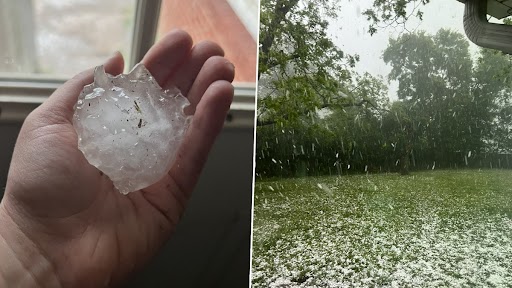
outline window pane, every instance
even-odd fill
[[[235,1],[217,0],[191,0],[187,1],[177,0],[163,0],[161,8],[157,38],[158,39],[174,28],[180,28],[185,30],[191,34],[195,43],[205,40],[209,40],[217,42],[224,49],[226,58],[233,62],[236,68],[235,82],[245,82],[254,83],[256,80],[256,63],[257,47],[256,43],[258,23],[257,24],[258,0],[239,0]]]
[[[54,0],[28,0],[14,1],[0,0],[0,75],[9,77],[32,76],[37,74],[55,78],[68,78],[83,70],[102,63],[115,51],[119,50],[126,57],[130,56],[135,7],[135,0],[115,0],[111,1],[85,0],[58,1]]]

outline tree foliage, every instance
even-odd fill
[[[443,168],[500,166],[499,155],[512,154],[512,105],[511,101],[512,73],[510,56],[492,50],[482,49],[477,59],[472,59],[465,35],[443,28],[433,35],[421,31],[412,33],[405,28],[405,23],[412,17],[423,18],[422,9],[430,0],[374,0],[372,8],[363,12],[369,21],[369,31],[372,35],[379,29],[391,26],[403,26],[403,34],[389,41],[389,45],[383,53],[383,60],[391,66],[389,79],[398,82],[398,100],[391,102],[387,97],[387,86],[383,80],[368,74],[357,74],[353,68],[359,59],[359,55],[348,55],[335,45],[327,33],[330,20],[336,18],[343,8],[339,1],[321,0],[261,0],[261,9],[258,108],[257,174],[263,176],[288,176],[380,171],[396,171],[406,175],[410,170]]]
[[[469,52],[469,45],[463,35],[449,30],[442,29],[435,35],[429,35],[424,32],[407,33],[396,39],[390,39],[390,44],[384,52],[384,61],[391,65],[392,69],[389,75],[390,79],[399,81],[398,98],[407,105],[414,117],[413,129],[414,137],[422,137],[427,139],[428,147],[421,147],[421,151],[431,151],[429,157],[433,159],[439,158],[447,159],[443,153],[451,153],[455,151],[467,152],[472,148],[480,149],[482,130],[480,119],[486,117],[485,113],[486,109],[474,102],[471,96],[472,70],[473,65]],[[413,143],[415,139],[409,138],[409,147],[414,150]],[[414,131],[423,131],[415,134]]]
[[[348,55],[335,45],[327,33],[329,22],[339,16],[343,9],[343,2],[329,0],[262,0],[260,18],[260,51],[258,75],[259,80],[258,103],[258,126],[273,124],[291,125],[322,108],[338,109],[351,106],[360,106],[371,107],[376,105],[368,100],[361,91],[358,79],[363,77],[354,72],[353,68],[359,60],[359,55]],[[427,4],[430,0],[375,0],[372,8],[364,12],[370,21],[370,33],[375,33],[380,26],[384,27],[405,23],[411,16],[406,12],[412,9],[417,17],[422,17],[419,6]]]
[[[261,0],[260,52],[258,77],[259,81],[258,125],[300,122],[300,118],[323,108],[366,104],[365,99],[355,96],[352,90],[358,86],[353,83],[353,74],[352,69],[359,58],[357,55],[347,55],[334,44],[327,33],[329,22],[341,9],[336,1],[322,0]]]
[[[511,56],[499,52],[482,48],[476,60],[470,55],[468,42],[462,34],[450,30],[442,29],[432,36],[424,32],[406,33],[395,39],[390,39],[389,44],[383,53],[383,60],[391,66],[390,79],[398,82],[398,99],[391,102],[387,97],[387,88],[383,81],[368,74],[355,76],[349,93],[365,99],[372,104],[339,106],[324,113],[312,113],[296,122],[258,128],[257,157],[257,173],[261,176],[290,176],[336,174],[359,172],[396,171],[406,175],[410,170],[471,167],[512,167],[512,162],[507,164],[501,158],[512,156],[512,68]]]

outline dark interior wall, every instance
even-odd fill
[[[7,178],[10,161],[11,161],[12,153],[21,125],[20,123],[1,123],[0,126],[0,199],[3,195]]]
[[[185,214],[175,234],[165,246],[160,253],[141,274],[136,276],[134,280],[128,287],[248,287],[249,281],[252,192],[253,150],[253,129],[233,129],[224,130],[218,138]]]
[[[253,128],[225,128],[217,140],[195,191],[175,234],[146,268],[132,279],[126,287],[247,287],[249,282],[252,191],[253,151]],[[0,124],[0,191],[3,193],[7,176],[8,168],[20,124]]]

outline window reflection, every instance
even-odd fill
[[[218,43],[224,49],[226,58],[233,62],[236,68],[235,82],[247,82],[252,83],[256,81],[256,57],[257,53],[256,36],[253,30],[257,25],[257,4],[258,0],[239,0],[235,1],[217,0],[190,0],[186,1],[178,0],[162,0],[160,20],[157,35],[157,39],[174,28],[180,28],[185,30],[190,33],[195,43],[204,40],[210,40]]]

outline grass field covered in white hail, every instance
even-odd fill
[[[394,174],[362,175],[335,177],[317,177],[277,180],[258,180],[255,185],[252,279],[253,287],[466,287],[470,286],[487,287],[506,287],[512,283],[512,171],[488,170],[418,172],[406,177]]]

